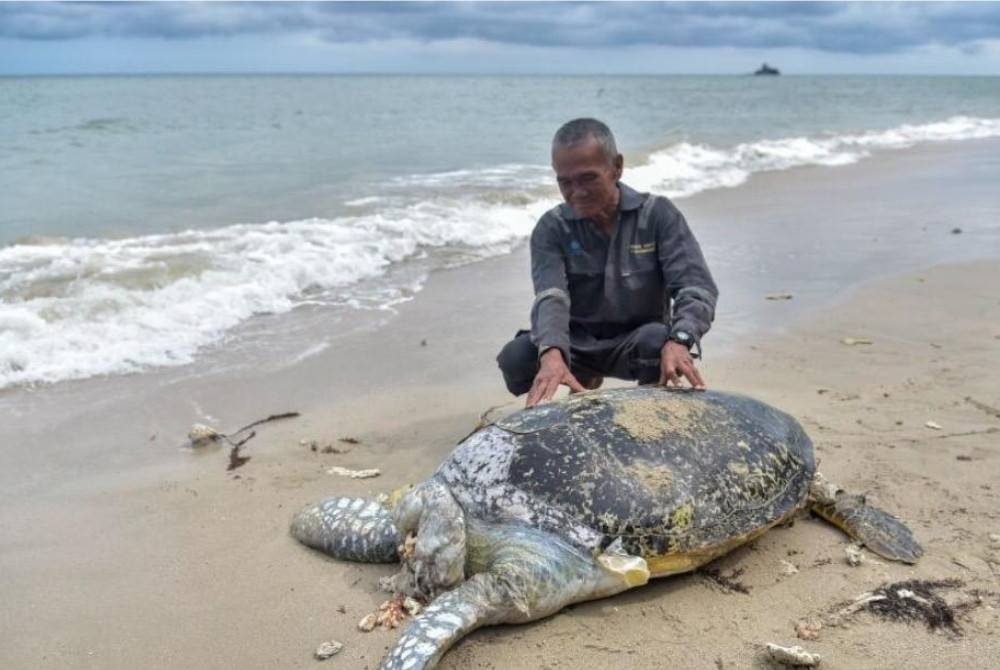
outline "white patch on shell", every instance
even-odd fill
[[[517,448],[515,436],[494,426],[490,426],[471,436],[457,448],[439,469],[438,473],[447,481],[457,479],[471,487],[485,487],[508,479],[510,466]]]
[[[596,531],[559,510],[536,499],[509,483],[510,468],[521,442],[521,437],[495,426],[490,426],[471,436],[454,450],[451,456],[438,469],[437,474],[450,488],[457,501],[470,517],[501,522],[519,522],[533,527],[549,529],[559,534],[575,545],[589,549],[599,546],[602,538]]]

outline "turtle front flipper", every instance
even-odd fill
[[[913,564],[923,555],[923,549],[914,537],[910,529],[894,516],[867,503],[864,495],[850,494],[827,482],[817,473],[810,490],[811,510],[838,527],[873,552],[886,559]]]
[[[293,537],[308,546],[343,560],[378,563],[397,562],[400,537],[389,510],[377,501],[351,497],[332,497],[307,507],[294,517],[290,530]]]
[[[381,670],[427,670],[434,667],[447,650],[465,635],[482,626],[501,624],[517,624],[544,618],[573,603],[609,596],[647,582],[650,574],[642,558],[627,555],[619,549],[613,549],[595,558],[568,544],[552,534],[532,528],[507,525],[494,526],[469,521],[467,569],[475,574],[454,588],[439,595],[411,622],[381,665]]]

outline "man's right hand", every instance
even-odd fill
[[[563,358],[561,350],[554,348],[550,348],[542,354],[540,361],[540,368],[534,379],[532,386],[527,396],[526,407],[532,407],[542,402],[551,400],[561,384],[567,385],[572,391],[581,392],[586,390],[570,371]]]

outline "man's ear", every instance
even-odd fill
[[[614,160],[614,164],[616,179],[620,179],[623,173],[624,161],[622,154],[618,154]]]

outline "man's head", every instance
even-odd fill
[[[590,218],[602,218],[611,215],[617,207],[619,195],[617,184],[623,169],[623,157],[618,152],[614,138],[609,128],[603,122],[590,118],[580,118],[567,122],[555,134],[552,144],[552,163],[560,190],[565,200],[579,216]]]

